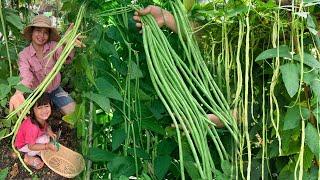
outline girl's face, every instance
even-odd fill
[[[46,105],[35,106],[33,109],[35,117],[38,122],[42,124],[43,123],[50,117],[51,113],[51,106],[50,104],[46,104]]]
[[[33,31],[32,32],[32,43],[36,45],[41,46],[45,45],[48,41],[49,37],[49,28],[38,27],[34,27]]]

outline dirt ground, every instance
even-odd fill
[[[12,136],[0,141],[1,152],[0,153],[0,169],[5,169],[3,168],[9,167],[9,172],[6,179],[31,179],[32,177],[27,170],[23,167],[21,163],[17,157],[13,152],[11,145],[11,140]],[[55,116],[52,121],[51,125],[54,132],[57,132],[61,128],[61,135],[59,141],[59,143],[73,150],[76,150],[78,145],[76,138],[75,129],[70,129],[65,122],[61,120],[61,115],[56,113],[55,112]],[[36,176],[41,179],[59,180],[63,179],[67,179],[57,174],[51,170],[45,165],[41,170],[36,170],[31,168]]]

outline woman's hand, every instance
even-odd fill
[[[9,105],[9,111],[11,112],[19,107],[25,100],[23,93],[20,91],[16,90],[15,94],[10,98]]]
[[[139,28],[143,27],[142,26],[141,20],[141,16],[145,15],[150,14],[154,17],[159,27],[166,26],[172,30],[172,31],[177,32],[177,29],[175,20],[173,15],[168,11],[161,8],[157,6],[149,5],[149,6],[145,8],[135,12],[133,18],[136,22],[136,26]]]

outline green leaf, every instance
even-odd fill
[[[105,79],[101,77],[100,77],[96,79],[96,85],[97,89],[100,93],[101,94],[109,98],[121,101],[123,101],[123,99],[121,95],[117,89],[110,83]]]
[[[31,93],[34,91],[30,89],[22,84],[19,84],[15,86],[15,90],[16,89],[22,92],[27,93]]]
[[[221,162],[221,167],[223,171],[223,173],[227,175],[231,175],[232,171],[231,170],[231,165],[229,161],[225,160]]]
[[[0,99],[2,99],[6,97],[10,92],[10,86],[9,86],[5,84],[0,84]]]
[[[111,162],[109,162],[107,166],[111,173],[112,177],[112,179],[120,177],[121,175],[130,176],[134,174],[135,172],[135,163],[134,158],[130,157],[114,157]]]
[[[128,180],[130,179],[126,176],[121,175],[119,178],[119,180]]]
[[[116,111],[115,113],[114,111],[111,121],[111,126],[113,126],[120,123],[124,121],[122,114],[118,111]]]
[[[167,172],[171,164],[171,162],[172,158],[170,156],[166,155],[162,156],[160,156],[156,157],[155,161],[154,162],[154,168],[155,174],[158,179],[163,179]]]
[[[157,149],[158,155],[170,155],[177,147],[177,146],[176,142],[170,139],[166,139],[162,140],[157,146]]]
[[[257,58],[256,57],[255,61],[263,60],[265,59],[278,57],[278,49],[279,49],[279,57],[281,57],[291,59],[291,54],[289,49],[287,45],[282,45],[278,48],[276,48],[266,50],[259,54]]]
[[[141,122],[141,127],[142,129],[146,129],[160,134],[163,135],[165,135],[165,131],[158,122],[159,121],[157,121],[154,119],[143,119]]]
[[[188,11],[192,8],[195,3],[195,0],[183,0],[183,4],[187,10]]]
[[[313,92],[317,97],[320,97],[320,83],[319,79],[314,79],[311,84],[312,85],[310,85]]]
[[[314,156],[310,149],[309,149],[307,145],[304,149],[303,162],[303,167],[305,171],[312,167],[313,163],[313,158]]]
[[[116,129],[118,130],[114,130],[112,134],[112,151],[116,150],[125,140],[127,137],[127,135],[124,129]]]
[[[7,23],[9,23],[15,27],[19,30],[22,30],[24,26],[18,14],[19,13],[9,9],[5,9],[4,14],[5,20],[6,18]]]
[[[280,68],[282,74],[282,78],[288,93],[291,96],[289,97],[293,97],[297,92],[299,88],[299,74],[300,70],[298,65],[296,64],[289,63],[282,65]]]
[[[80,105],[78,104],[77,104],[74,112],[70,114],[68,114],[62,117],[63,120],[69,124],[73,126],[79,121],[77,120],[85,119],[83,118],[85,114],[86,109],[85,111],[85,104],[83,101]]]
[[[303,63],[309,66],[309,67],[319,69],[320,67],[320,63],[313,55],[306,53],[304,53]],[[301,62],[301,56],[299,55],[294,55],[293,58],[295,60]]]
[[[96,49],[97,51],[103,58],[107,60],[110,56],[117,57],[118,57],[118,55],[114,45],[107,41],[103,39],[101,39],[98,44]]]
[[[149,154],[144,151],[143,149],[136,147],[135,150],[136,150],[136,154],[138,158],[143,158],[141,159],[147,160],[151,159]],[[128,153],[132,156],[134,157],[135,156],[134,152],[134,148],[130,148],[129,146],[128,151]]]
[[[185,161],[184,164],[185,169],[186,169],[188,174],[191,178],[192,179],[201,179],[201,177],[198,170],[197,171],[197,167],[195,163],[196,162],[190,161]]]
[[[87,158],[94,162],[102,162],[111,161],[118,156],[114,155],[116,154],[111,153],[111,152],[96,148],[90,148],[88,153]]]
[[[7,128],[3,128],[5,129],[1,129],[0,132],[0,138],[5,136],[7,133]]]
[[[306,129],[305,128],[306,138],[306,143],[315,156],[319,159],[320,153],[320,148],[319,141],[320,143],[319,133],[318,133],[316,128],[310,123],[308,123]]]
[[[132,61],[129,61],[129,67],[128,71],[130,72],[128,72],[130,76],[130,79],[142,78],[143,76],[142,72],[136,63]]]
[[[110,111],[110,101],[105,95],[97,94],[91,92],[89,93],[85,93],[84,96],[93,101],[101,108],[107,113],[111,112]]]
[[[310,111],[306,108],[302,107],[299,108],[299,106],[295,106],[293,107],[288,109],[286,114],[284,118],[284,121],[283,130],[288,130],[293,129],[299,126],[299,125],[301,121],[301,117],[302,115],[303,119],[308,119],[310,116]],[[300,113],[300,108],[301,108],[301,112]]]
[[[7,80],[9,84],[9,86],[13,86],[18,84],[20,81],[20,77],[18,76],[11,76],[13,77],[9,77]]]
[[[9,171],[9,167],[7,167],[1,170],[0,171],[0,179],[6,179],[7,176]],[[0,135],[0,137],[1,137],[1,136]]]

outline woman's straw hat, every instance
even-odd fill
[[[49,18],[43,15],[38,15],[33,18],[31,23],[27,26],[24,28],[23,32],[23,36],[28,40],[32,40],[32,33],[33,27],[40,27],[49,28],[50,30],[49,40],[56,41],[58,41],[60,38],[59,34],[56,28],[52,26],[51,21]]]

